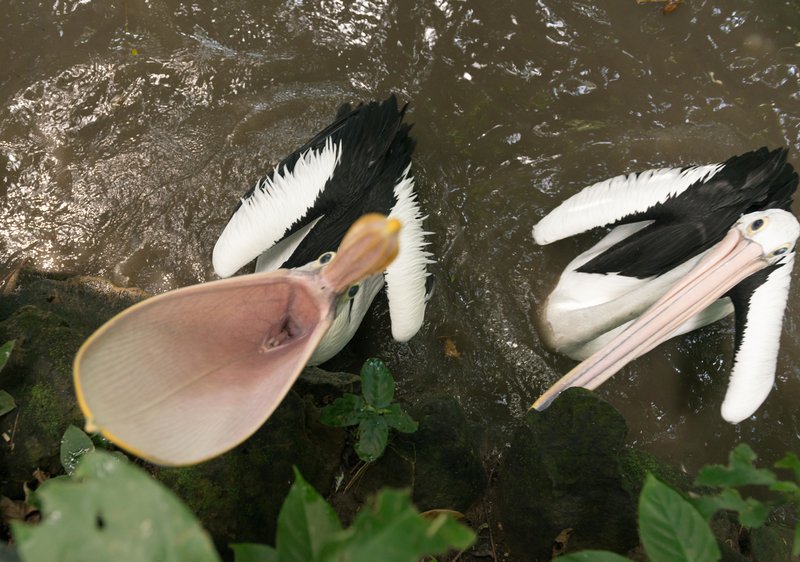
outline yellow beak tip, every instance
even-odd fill
[[[386,235],[391,235],[395,234],[401,230],[401,224],[399,220],[395,218],[392,218],[387,221],[384,227],[384,231]]]

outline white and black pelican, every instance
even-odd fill
[[[735,311],[735,356],[727,393],[721,409],[723,418],[735,424],[751,416],[766,398],[773,386],[783,318],[800,226],[789,210],[799,177],[787,160],[787,150],[761,148],[720,164],[656,170],[616,177],[587,187],[558,206],[532,229],[536,243],[545,244],[607,224],[614,227],[597,245],[570,262],[545,304],[541,332],[546,344],[575,359],[585,360],[537,400],[533,407],[542,410],[563,390],[574,385],[594,389],[628,363],[667,339],[712,323]]]
[[[365,280],[352,290],[355,297],[339,305],[335,321],[307,364],[316,366],[338,353],[352,338],[375,296],[386,282],[393,338],[404,342],[416,334],[423,321],[428,290],[426,265],[431,262],[424,238],[423,220],[414,191],[414,180],[410,173],[411,157],[417,141],[408,135],[412,125],[402,123],[407,105],[398,110],[396,97],[392,94],[386,101],[359,105],[354,109],[347,103],[340,108],[334,121],[301,148],[287,157],[271,172],[256,183],[239,202],[213,251],[213,267],[220,277],[228,277],[257,257],[256,273],[283,268],[299,268],[338,248],[347,229],[363,214],[377,212],[399,220],[403,225],[398,256],[386,270]]]
[[[145,300],[123,311],[98,329],[81,347],[74,362],[74,380],[78,402],[86,418],[86,432],[98,432],[134,454],[160,464],[173,465],[194,464],[220,454],[242,442],[258,429],[283,400],[337,315],[337,308],[358,281],[382,273],[397,255],[402,231],[400,222],[374,213],[359,218],[348,232],[335,256],[328,254],[304,270],[285,269],[239,276],[178,289]]]

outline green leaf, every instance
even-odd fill
[[[12,350],[16,340],[11,340],[0,347],[0,371],[2,370],[10,356]]]
[[[334,511],[313,487],[305,481],[295,466],[295,480],[278,516],[278,524],[276,538],[277,556],[281,562],[308,562],[319,560],[324,548],[343,530]]]
[[[474,542],[476,536],[470,530],[459,524],[448,515],[442,514],[429,523],[421,518],[411,503],[407,492],[388,489],[383,489],[370,503],[357,514],[349,531],[350,536],[341,553],[341,558],[353,562],[416,562],[423,556],[444,553],[451,548],[460,549],[466,548]]]
[[[269,546],[252,543],[240,543],[228,545],[234,552],[234,562],[279,562],[277,550]]]
[[[614,553],[605,551],[597,551],[589,550],[570,554],[557,558],[558,562],[630,562],[630,559],[626,558]]]
[[[734,489],[725,489],[722,493],[717,496],[706,496],[689,500],[705,519],[708,520],[720,509],[736,511],[740,513],[739,518],[740,523],[749,527],[757,527],[762,525],[770,511],[770,507],[752,498],[745,500],[742,499],[738,491]]]
[[[354,448],[359,458],[367,462],[373,462],[383,455],[388,439],[388,425],[383,416],[378,416],[362,421],[359,425],[359,442],[355,444]]]
[[[76,467],[81,456],[96,449],[90,437],[81,430],[73,425],[69,425],[61,441],[60,452],[61,463],[68,475],[72,475]]]
[[[640,536],[648,555],[653,562],[707,562],[719,560],[721,555],[715,539],[706,522],[697,510],[677,492],[649,473],[640,496],[639,507]]]
[[[782,459],[776,462],[774,466],[777,468],[783,468],[792,469],[795,473],[796,479],[800,482],[800,461],[797,456],[793,453],[787,453],[787,455]]]
[[[798,523],[795,529],[794,540],[792,548],[792,555],[797,557],[800,553],[800,523]]]
[[[402,411],[398,404],[394,403],[389,405],[388,409],[388,413],[384,414],[383,416],[389,426],[393,427],[398,430],[405,433],[414,433],[418,428],[418,424],[412,419],[410,415]]]
[[[12,524],[13,533],[18,543],[20,556],[26,562],[106,562],[110,560],[117,562],[177,562],[187,560],[199,562],[220,562],[209,537],[186,506],[168,490],[145,472],[129,463],[115,460],[107,453],[96,451],[83,456],[72,478],[45,482],[37,492],[45,518],[36,526],[17,522]]]
[[[333,403],[322,408],[320,418],[320,422],[328,425],[337,426],[343,426],[354,425],[369,417],[374,414],[366,412],[367,403],[361,397],[346,393],[342,398],[336,399]]]
[[[733,487],[745,485],[774,485],[777,480],[773,472],[767,469],[756,469],[752,463],[756,459],[756,455],[748,445],[742,444],[729,454],[729,466],[714,465],[703,467],[695,483],[696,485],[714,487]]]
[[[362,381],[362,393],[367,402],[379,410],[388,407],[392,400],[394,395],[395,385],[393,378],[388,369],[380,359],[372,358],[366,361],[363,366],[360,374]]]
[[[0,389],[0,416],[5,414],[11,411],[16,408],[15,402],[12,396],[6,392]]]
[[[788,481],[779,481],[768,489],[776,491],[789,494],[800,494],[800,486],[792,482]]]

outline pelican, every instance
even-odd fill
[[[304,270],[281,270],[239,276],[178,289],[142,301],[108,321],[83,344],[75,358],[73,373],[78,402],[86,419],[86,432],[100,433],[127,451],[156,463],[176,466],[194,464],[218,455],[241,443],[261,426],[282,401],[333,321],[342,302],[351,299],[358,281],[383,272],[398,253],[401,228],[400,221],[369,213],[351,227],[335,255],[326,253]]]
[[[432,263],[425,239],[422,216],[414,191],[414,181],[410,172],[411,156],[417,141],[408,135],[412,126],[402,123],[407,105],[399,110],[395,96],[391,95],[384,103],[373,102],[353,108],[347,103],[340,108],[333,122],[302,147],[287,157],[272,171],[260,180],[242,197],[215,245],[212,261],[216,274],[225,279],[256,258],[256,273],[286,268],[299,268],[338,248],[347,229],[363,214],[377,212],[399,220],[403,225],[398,256],[387,269],[364,280],[353,289],[355,297],[339,306],[333,324],[309,360],[309,366],[323,363],[339,352],[352,338],[376,295],[386,283],[393,338],[405,342],[417,333],[423,321],[426,302],[430,292],[427,264]]]
[[[787,149],[761,149],[733,157],[721,164],[655,170],[616,177],[587,187],[558,206],[535,226],[532,233],[537,244],[545,244],[595,228],[608,225],[614,228],[594,247],[577,257],[567,267],[545,305],[541,332],[546,345],[582,362],[534,402],[533,409],[545,409],[562,390],[572,386],[594,389],[632,360],[670,338],[697,329],[735,312],[735,355],[726,395],[721,408],[723,419],[735,424],[751,416],[765,400],[774,383],[778,350],[800,225],[789,210],[799,177],[787,160]]]

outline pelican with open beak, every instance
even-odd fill
[[[400,221],[369,213],[353,224],[336,252],[327,252],[306,268],[245,275],[179,289],[142,301],[107,322],[81,346],[74,363],[74,380],[79,404],[86,418],[86,432],[98,432],[125,449],[155,463],[175,466],[194,464],[226,452],[253,434],[281,403],[334,320],[338,306],[356,293],[351,290],[359,281],[384,271],[398,253]]]
[[[799,178],[786,159],[787,151],[762,148],[716,165],[650,171],[616,178],[590,186],[563,203],[534,227],[534,238],[540,245],[608,223],[615,227],[602,241],[570,263],[545,305],[542,332],[546,343],[571,357],[585,360],[541,396],[532,407],[544,410],[562,390],[576,385],[593,390],[628,363],[668,339],[716,321],[735,311],[736,330],[734,364],[722,410],[723,419],[735,424],[751,416],[765,400],[774,383],[779,344],[800,225],[789,209]]]

